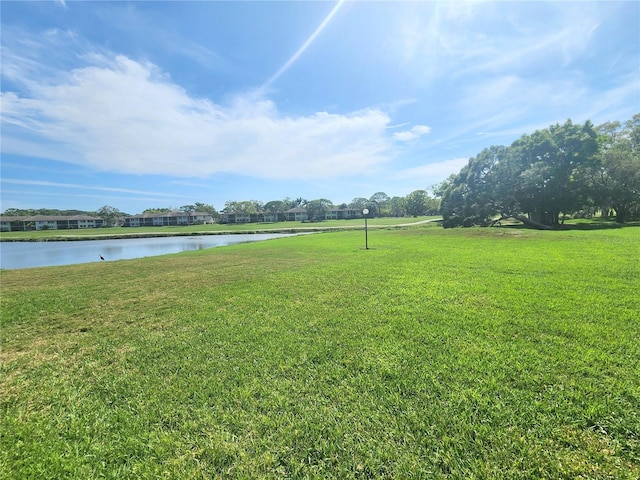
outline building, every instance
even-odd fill
[[[289,209],[286,213],[286,221],[304,221],[308,220],[307,210],[302,207],[296,207]]]
[[[0,231],[7,232],[15,231],[52,230],[80,229],[89,228],[98,228],[103,226],[104,222],[103,218],[85,215],[61,216],[36,215],[34,216],[0,216]]]
[[[147,213],[129,216],[123,218],[125,227],[158,226],[184,226],[188,225],[213,223],[213,215],[203,212],[192,212],[174,211],[172,212]]]
[[[38,215],[34,216],[0,216],[0,232],[43,230],[60,230],[90,228],[97,228],[105,226],[102,218],[85,215],[65,216],[53,216]],[[172,211],[173,212],[146,213],[124,217],[120,219],[124,227],[165,226],[177,226],[198,225],[214,223],[213,215],[205,212],[194,212]],[[296,207],[283,212],[266,212],[254,213],[226,212],[220,214],[220,223],[230,223],[235,224],[286,221],[307,222],[308,218],[307,210],[302,207]],[[335,208],[326,211],[323,220],[333,220],[362,218],[362,213],[360,209],[347,208],[343,209]]]
[[[274,213],[264,212],[251,214],[235,212],[224,212],[220,214],[220,223],[252,223],[282,221],[294,221],[303,222],[308,221],[308,217],[307,210],[302,207],[296,207],[283,212]],[[359,209],[347,208],[343,209],[335,208],[326,211],[323,220],[334,220],[362,218],[362,211]]]

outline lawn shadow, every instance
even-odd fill
[[[552,231],[579,230],[598,230],[615,229],[629,227],[640,227],[640,222],[636,221],[623,223],[617,223],[611,220],[597,219],[591,219],[586,221],[582,220],[577,223],[567,223],[555,226],[550,229]],[[492,228],[511,229],[517,229],[538,230],[533,226],[520,223],[507,223],[509,224],[495,225]]]

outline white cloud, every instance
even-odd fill
[[[417,125],[408,130],[394,133],[393,137],[397,140],[403,142],[409,142],[417,139],[424,135],[431,133],[431,127],[423,125]]]
[[[407,9],[398,10],[393,38],[397,39],[395,45],[404,67],[415,81],[428,84],[436,79],[445,79],[449,84],[465,81],[474,82],[486,75],[510,75],[529,76],[545,82],[549,76],[564,75],[564,68],[572,67],[574,62],[590,57],[596,49],[596,33],[603,20],[603,7],[596,2],[580,3],[562,2],[409,2]]]
[[[20,79],[25,92],[2,92],[3,150],[8,153],[42,156],[107,171],[138,174],[154,173],[188,177],[208,176],[217,173],[234,173],[269,178],[307,178],[354,174],[383,163],[389,158],[393,144],[386,130],[390,120],[386,113],[372,108],[343,115],[321,112],[306,116],[290,117],[281,114],[274,103],[259,97],[238,97],[228,105],[218,105],[206,99],[192,97],[151,63],[138,62],[124,56],[108,56],[96,54],[84,56],[89,65],[42,79],[34,78],[33,69],[24,71],[18,61],[9,66],[13,81]],[[425,133],[429,127],[418,126],[407,132],[416,137]]]
[[[177,195],[171,194],[166,194],[155,192],[129,189],[114,187],[89,186],[80,184],[75,184],[36,180],[12,179],[3,178],[1,183],[8,184],[27,186],[53,187],[57,188],[89,190],[95,191],[106,192],[123,193],[143,195],[150,195],[164,197],[177,197]]]

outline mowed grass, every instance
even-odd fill
[[[364,231],[324,233],[145,259],[2,272],[2,399],[0,477],[7,478],[537,478],[639,478],[640,465],[640,230],[634,227],[607,230],[542,232],[509,228],[450,230],[428,227],[369,231],[369,250],[364,250]]]

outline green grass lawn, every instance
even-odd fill
[[[408,229],[378,229],[369,233],[370,250],[365,250],[363,231],[338,231],[143,259],[1,272],[2,401],[0,474],[1,478],[450,478],[507,479],[640,478],[640,227],[544,232],[513,228],[448,230],[426,225]]]

